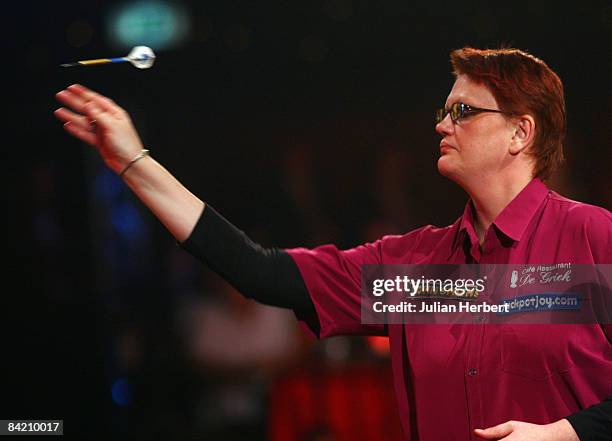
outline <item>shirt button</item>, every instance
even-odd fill
[[[477,369],[473,368],[470,368],[468,371],[468,375],[471,376],[476,376],[477,374]]]

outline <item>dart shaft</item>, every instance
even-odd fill
[[[118,57],[116,58],[107,58],[87,60],[83,60],[72,63],[61,64],[62,67],[71,67],[83,65],[107,64],[110,63],[117,63],[129,61],[126,57]]]

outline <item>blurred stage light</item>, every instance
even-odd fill
[[[109,43],[119,48],[130,48],[136,45],[143,45],[151,47],[155,50],[175,47],[182,43],[188,33],[190,25],[188,15],[184,8],[178,4],[153,0],[143,0],[125,4],[118,7],[111,12],[106,25]]]
[[[140,214],[135,206],[130,201],[116,201],[111,208],[111,222],[115,230],[125,241],[136,242],[142,237],[142,231],[144,227]]]
[[[123,185],[122,180],[117,178],[116,174],[106,167],[100,166],[94,182],[94,188],[95,196],[101,199],[114,199],[119,198],[122,193]]]
[[[389,341],[388,337],[368,336],[366,339],[368,345],[372,351],[378,355],[383,356],[390,356],[390,348]]]
[[[117,378],[114,382],[111,390],[113,402],[120,406],[127,406],[131,404],[132,398],[132,391],[131,386],[129,382],[126,378]]]

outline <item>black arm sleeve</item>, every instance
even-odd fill
[[[600,403],[566,417],[574,429],[581,441],[612,441],[612,395]]]
[[[270,305],[293,309],[298,317],[316,317],[314,306],[298,268],[287,252],[276,248],[264,248],[254,242],[207,204],[201,216],[188,239],[179,245],[205,263],[245,296]]]

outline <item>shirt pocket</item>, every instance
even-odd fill
[[[580,347],[582,331],[575,325],[502,325],[501,330],[501,362],[502,370],[509,374],[516,375],[534,380],[544,380],[554,375],[566,372],[574,367],[574,359],[576,354],[585,349]]]

